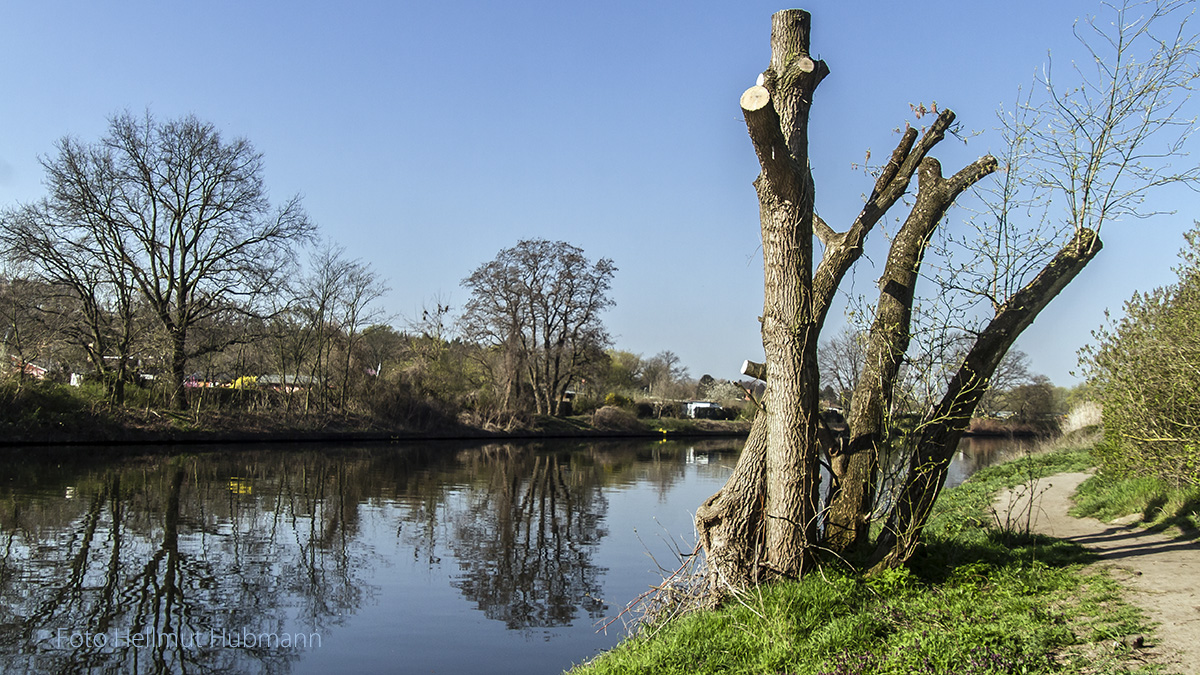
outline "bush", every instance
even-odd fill
[[[645,431],[645,428],[631,412],[615,406],[606,406],[597,410],[592,417],[592,425],[598,429],[608,431]]]
[[[377,388],[370,397],[368,402],[370,413],[379,420],[402,425],[409,429],[423,431],[453,427],[458,422],[458,412],[452,405],[429,396],[418,395],[402,383],[388,383]]]
[[[590,414],[601,407],[602,403],[592,396],[580,395],[571,401],[572,405],[573,414],[577,415]]]
[[[95,431],[100,431],[103,424],[102,420],[93,413],[93,408],[105,401],[103,390],[95,387],[79,388],[48,381],[27,380],[21,383],[15,378],[5,378],[0,384],[0,429],[8,434],[8,441],[32,434],[38,436],[45,433],[78,433],[86,436]]]
[[[1200,229],[1194,229],[1186,235],[1189,247],[1180,254],[1185,263],[1178,270],[1180,281],[1171,286],[1137,294],[1125,304],[1125,316],[1116,323],[1093,334],[1099,344],[1083,349],[1083,360],[1101,407],[1106,440],[1097,446],[1097,459],[1109,470],[1121,476],[1155,475],[1173,484],[1200,484],[1200,371],[1194,365],[1200,362]]]
[[[604,400],[604,406],[608,406],[628,409],[632,409],[634,405],[633,399],[616,393],[608,393]]]

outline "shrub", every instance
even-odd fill
[[[628,409],[632,409],[634,405],[634,401],[630,398],[614,392],[606,395],[604,401],[604,406],[608,406]]]
[[[451,427],[458,422],[458,411],[450,404],[432,397],[417,394],[402,383],[389,383],[376,389],[368,401],[370,411],[373,416],[382,421],[400,425],[413,430],[426,431]]]
[[[583,395],[578,395],[572,402],[572,410],[574,415],[582,415],[592,413],[602,405],[602,402],[593,396]]]
[[[19,383],[16,378],[6,378],[0,381],[0,431],[20,437],[26,434],[58,433],[77,432],[87,434],[100,429],[102,422],[93,412],[93,408],[105,400],[102,390],[95,388],[83,389],[48,381],[27,380]],[[15,439],[10,435],[9,440]]]
[[[608,431],[642,431],[646,429],[631,412],[615,406],[606,406],[597,410],[592,417],[592,424],[595,428]]]
[[[1125,316],[1114,324],[1093,333],[1099,344],[1083,349],[1082,358],[1102,409],[1105,441],[1097,446],[1097,459],[1109,470],[1123,476],[1155,475],[1173,484],[1200,484],[1200,374],[1194,365],[1200,362],[1200,227],[1186,234],[1189,247],[1180,254],[1185,263],[1178,269],[1179,283],[1147,293],[1138,293],[1125,303]]]

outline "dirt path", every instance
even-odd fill
[[[1108,524],[1091,518],[1071,518],[1067,513],[1072,504],[1070,498],[1079,484],[1090,475],[1085,473],[1066,473],[1043,479],[1036,485],[1033,529],[1037,532],[1073,541],[1095,551],[1100,557],[1098,564],[1110,568],[1115,577],[1134,592],[1128,600],[1143,608],[1151,619],[1160,624],[1157,629],[1158,642],[1148,655],[1156,662],[1183,673],[1200,673],[1200,544],[1150,532],[1131,524],[1138,517],[1130,516]],[[1027,508],[1029,491],[1019,489],[1009,493],[1000,493],[994,505],[1002,520],[1008,512],[1015,518]]]

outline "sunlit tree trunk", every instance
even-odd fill
[[[952,111],[942,110],[924,134],[907,128],[856,219],[845,232],[836,232],[815,214],[806,140],[809,108],[815,88],[829,71],[824,63],[809,58],[809,14],[788,9],[773,16],[771,65],[741,99],[744,116],[762,171],[755,183],[759,199],[764,261],[764,307],[761,325],[766,365],[747,363],[743,371],[767,382],[763,402],[736,468],[724,488],[697,509],[696,523],[712,583],[719,591],[777,577],[797,577],[815,568],[817,550],[865,550],[876,497],[880,454],[885,448],[893,393],[910,340],[916,284],[931,237],[957,196],[997,169],[996,159],[986,155],[946,179],[937,160],[927,155],[955,121]],[[1083,230],[1027,286],[998,307],[995,320],[978,336],[941,406],[923,422],[912,468],[871,561],[881,568],[903,563],[910,557],[944,479],[949,457],[999,362],[1018,335],[1099,250],[1099,238]],[[867,338],[866,359],[852,399],[849,443],[837,444],[818,414],[817,340],[845,272],[861,257],[865,236],[906,191],[915,175],[918,186],[908,217],[893,241],[883,274],[874,323]],[[821,453],[829,455],[833,482],[825,510],[818,507]],[[814,238],[824,246],[818,265],[814,255]]]

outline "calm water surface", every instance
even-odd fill
[[[740,440],[698,442],[575,442],[472,445],[321,447],[201,452],[179,457],[90,458],[92,450],[38,451],[39,459],[7,458],[0,469],[0,667],[17,672],[556,673],[613,645],[621,638],[620,621],[605,634],[596,628],[677,564],[677,552],[693,548],[693,509],[721,487],[732,470]],[[1014,452],[1014,448],[976,442],[963,448],[951,471],[951,483]]]

